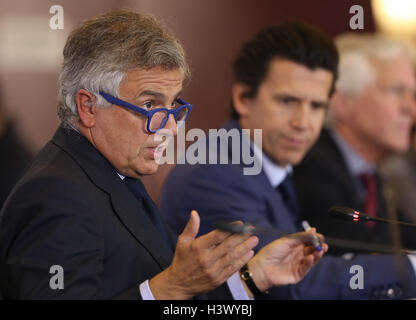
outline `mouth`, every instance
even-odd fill
[[[162,144],[154,146],[148,147],[147,149],[149,150],[149,154],[151,158],[151,159],[156,160],[161,158],[165,149],[166,149],[166,147],[162,142]]]
[[[291,136],[284,136],[284,141],[289,145],[295,148],[301,148],[305,147],[308,143],[308,140],[304,138],[300,138]]]

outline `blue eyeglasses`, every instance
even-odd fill
[[[170,115],[172,114],[179,127],[185,122],[188,117],[190,112],[192,109],[192,105],[181,99],[175,99],[181,105],[174,109],[162,108],[153,109],[148,111],[120,99],[104,92],[100,91],[100,95],[104,97],[107,102],[126,108],[147,116],[147,132],[154,133],[163,128],[166,124],[168,120]]]

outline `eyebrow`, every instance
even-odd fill
[[[149,90],[145,90],[140,93],[140,94],[135,97],[138,98],[139,98],[143,96],[151,96],[155,98],[156,99],[161,100],[167,97],[166,96],[166,95],[162,93],[155,91]],[[175,100],[180,96],[181,92],[180,90],[175,96]]]
[[[291,94],[285,93],[278,93],[274,95],[274,98],[277,99],[285,98],[290,99],[294,101],[299,102],[303,101],[303,99],[298,97]],[[326,100],[311,100],[311,103],[317,104],[328,105],[329,102]]]
[[[298,97],[291,94],[285,93],[279,93],[274,95],[275,99],[279,99],[284,98],[293,100],[297,101],[301,101],[302,99]]]

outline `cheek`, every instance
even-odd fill
[[[135,126],[129,126],[125,125],[124,129],[120,135],[118,136],[118,140],[115,142],[120,153],[124,159],[123,162],[128,164],[126,165],[130,167],[135,167],[141,162],[148,158],[145,151],[147,150],[145,147],[149,138],[148,134],[142,132]]]
[[[382,134],[386,127],[390,126],[394,123],[397,118],[399,114],[399,105],[397,99],[389,96],[384,96],[378,95],[367,100],[365,104],[361,104],[361,110],[355,110],[356,118],[356,122],[361,124],[363,126],[363,130],[367,128],[374,131],[375,134],[379,130],[378,134]]]
[[[147,146],[150,144],[146,142],[150,139],[146,136],[139,136],[135,135],[130,142],[129,151],[130,149],[130,156],[132,160],[146,159],[149,158],[148,150]]]
[[[269,118],[263,127],[263,143],[266,147],[271,148],[275,148],[276,146],[279,142],[279,138],[284,130],[282,128],[282,124],[275,120],[270,122],[270,118]]]
[[[310,126],[310,137],[312,141],[313,144],[319,136],[321,132],[326,116],[326,112],[323,110],[320,111],[322,112],[318,112],[312,119]]]
[[[386,115],[380,113],[380,110],[372,110],[368,109],[363,112],[356,112],[350,121],[349,125],[357,132],[365,133],[370,134],[372,133],[377,134],[382,134],[385,129],[383,130],[385,123]]]

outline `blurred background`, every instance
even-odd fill
[[[68,1],[32,0],[0,0],[0,132],[5,144],[13,142],[13,150],[21,150],[20,155],[12,155],[11,149],[1,148],[0,170],[6,173],[0,175],[0,186],[6,188],[5,175],[22,165],[50,139],[59,124],[56,114],[57,81],[62,57],[62,51],[67,35],[79,23],[85,19],[114,9],[125,8],[153,14],[164,22],[182,42],[186,50],[192,70],[192,80],[184,91],[183,97],[195,106],[186,125],[187,129],[198,127],[204,130],[221,126],[230,114],[229,97],[231,82],[231,63],[241,43],[266,26],[288,21],[301,21],[318,26],[332,36],[349,31],[358,32],[374,32],[378,30],[412,40],[416,32],[416,0],[322,0],[318,1],[302,0],[164,0],[75,0]],[[155,176],[145,178],[145,183],[152,197],[158,202],[160,188],[171,166],[162,166]],[[49,11],[54,4],[64,8],[64,29],[53,30],[48,26],[52,15]],[[352,5],[361,5],[364,15],[364,30],[350,30],[350,19],[355,13],[349,13]],[[6,125],[11,123],[14,133],[7,135]]]

